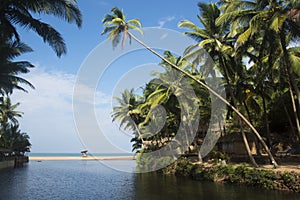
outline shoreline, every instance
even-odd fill
[[[89,156],[85,157],[79,156],[29,156],[29,161],[60,161],[77,160],[135,160],[135,156]]]
[[[244,163],[235,164],[233,163],[226,164],[206,163],[196,163],[186,159],[180,159],[160,171],[164,174],[174,174],[178,176],[190,177],[192,179],[199,181],[209,181],[217,183],[231,184],[236,185],[241,185],[259,187],[264,189],[271,190],[286,191],[296,193],[300,193],[300,167],[298,164],[292,165],[282,165],[275,169],[273,169],[272,165],[264,165],[260,167],[256,168],[248,164]]]

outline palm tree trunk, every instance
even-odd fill
[[[300,139],[300,126],[299,119],[297,111],[297,107],[295,101],[293,90],[293,88],[295,92],[297,97],[299,107],[300,105],[300,93],[297,85],[291,68],[291,64],[289,58],[286,45],[286,37],[283,31],[282,31],[280,35],[280,40],[281,46],[283,53],[283,58],[285,67],[286,77],[287,75],[287,80],[289,87],[289,91],[291,98],[293,109],[296,125],[298,136]]]
[[[144,141],[141,133],[140,132],[138,127],[135,122],[133,122],[135,130],[136,130],[141,140],[142,144],[142,149],[144,149],[145,141]]]
[[[300,125],[298,116],[296,106],[294,95],[290,84],[289,85],[289,91],[291,99],[293,111],[294,116],[296,125],[298,138],[300,138]]]
[[[249,144],[244,130],[244,125],[242,122],[241,118],[238,115],[238,123],[240,127],[241,132],[243,141],[245,146],[246,151],[251,162],[253,166],[258,167],[258,165],[255,160],[251,152]],[[228,89],[233,102],[233,106],[238,109],[237,104],[237,100],[234,95],[229,78],[227,69],[226,69],[224,60],[222,58],[220,54],[219,56],[219,60],[220,58],[222,69],[223,67],[224,75],[226,76],[224,76],[227,83]],[[252,124],[251,121],[250,123]]]
[[[295,132],[293,122],[291,117],[289,113],[285,104],[283,103],[282,105],[286,114],[290,127],[293,135],[297,137],[299,141],[300,138],[299,138],[297,133]]]
[[[238,115],[238,123],[240,127],[241,132],[243,141],[245,146],[246,151],[248,155],[253,166],[258,167],[258,165],[255,160],[251,152],[249,144],[244,130],[244,124],[243,124],[241,119]],[[226,80],[228,85],[229,91],[230,94],[233,102],[233,106],[237,108],[237,101],[233,93],[231,86],[229,82],[229,78],[227,77]],[[227,74],[225,71],[226,77],[227,75]],[[225,68],[224,70],[226,70]]]
[[[248,107],[246,102],[245,101],[244,99],[243,103],[246,110],[246,112],[248,116],[248,118],[251,124],[253,124],[253,123],[252,119],[251,114]]]
[[[271,147],[271,143],[270,130],[268,120],[267,112],[266,103],[265,99],[263,95],[261,95],[263,103],[263,108],[264,112],[263,110],[264,114],[263,112],[264,117],[266,132],[267,142],[269,147]]]
[[[262,144],[266,151],[270,159],[276,168],[278,165],[272,154],[262,138],[258,132],[255,128],[240,112],[225,99],[211,88],[204,83],[200,81],[196,78],[187,72],[178,67],[162,56],[157,52],[150,47],[148,46],[136,37],[130,32],[128,30],[128,33],[133,39],[144,47],[158,57],[167,63],[173,68],[182,73],[196,82],[201,85],[209,91],[218,98],[239,115],[239,116],[250,128],[255,134],[259,140]]]
[[[256,152],[258,156],[261,156],[261,151],[258,139],[257,138],[256,136],[255,138]],[[251,124],[253,124],[251,115],[248,107],[246,102],[244,100],[243,103],[246,110],[248,117],[249,120]]]

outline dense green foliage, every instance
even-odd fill
[[[208,166],[196,164],[191,163],[188,159],[183,158],[179,159],[171,165],[161,170],[162,173],[167,174],[174,174],[178,176],[189,176],[195,180],[206,181],[220,182],[230,184],[239,184],[256,187],[268,189],[274,189],[287,190],[296,192],[300,192],[300,186],[299,179],[296,178],[300,175],[292,172],[275,172],[271,170],[254,168],[246,164],[234,165],[220,165]]]
[[[128,104],[121,104],[113,109],[113,117],[117,120],[118,110],[122,107],[129,112],[123,117],[119,115],[120,122],[133,131],[133,151],[146,150],[154,151],[163,147],[175,136],[180,127],[182,111],[176,98],[176,89],[178,82],[170,80],[175,77],[170,73],[170,69],[175,65],[192,75],[193,79],[187,78],[198,98],[194,100],[197,104],[202,115],[196,137],[192,145],[199,150],[199,145],[207,132],[209,120],[212,116],[210,112],[211,104],[208,91],[194,81],[196,79],[204,82],[205,78],[216,76],[216,71],[220,74],[227,93],[227,99],[237,110],[243,114],[260,133],[265,138],[267,146],[262,145],[267,152],[269,148],[275,151],[283,145],[299,149],[300,130],[299,121],[300,95],[299,91],[300,51],[299,43],[300,29],[300,1],[279,0],[269,1],[264,0],[234,1],[221,0],[215,4],[198,3],[200,14],[195,22],[184,20],[179,23],[179,27],[187,29],[185,34],[195,39],[196,44],[186,48],[185,54],[180,57],[175,57],[169,52],[165,52],[164,58],[161,64],[165,72],[155,72],[153,80],[146,84],[143,89],[143,93],[135,93],[131,90],[130,98],[134,105]],[[245,147],[249,147],[245,132],[252,132],[243,122],[237,112],[228,107],[225,125],[222,129],[222,135],[240,132],[245,136],[244,141]],[[203,64],[202,49],[206,50],[214,62],[215,66]],[[114,30],[118,30],[118,34],[128,31],[125,24],[114,25]],[[165,114],[161,111],[160,106],[164,107]],[[251,157],[250,149],[246,148],[249,156]],[[253,157],[251,162],[256,165]],[[106,27],[105,32],[111,32]],[[191,150],[187,148],[185,154]],[[181,80],[179,75],[176,80]]]
[[[22,116],[21,112],[15,110],[19,103],[13,105],[8,97],[5,98],[1,97],[0,102],[0,148],[5,150],[6,153],[19,155],[17,154],[24,154],[24,153],[29,151],[31,144],[29,141],[29,136],[25,133],[20,131],[19,128],[19,124],[17,118]]]

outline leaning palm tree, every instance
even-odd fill
[[[124,13],[120,9],[115,7],[111,10],[112,14],[107,14],[102,21],[105,27],[105,28],[102,34],[108,33],[108,38],[112,40],[114,48],[120,42],[121,34],[123,34],[123,44],[125,44],[126,38],[128,35],[130,39],[132,38],[152,53],[157,56],[176,70],[182,73],[186,76],[210,91],[214,95],[218,98],[238,114],[241,118],[253,131],[263,143],[263,140],[258,132],[252,124],[233,106],[224,98],[207,85],[196,78],[195,77],[168,60],[161,55],[150,47],[145,44],[129,31],[129,29],[138,30],[136,31],[142,32],[140,28],[141,28],[141,23],[136,19],[126,21],[126,17]],[[271,153],[266,145],[265,146],[266,150],[268,153],[272,162],[277,166],[277,164]]]
[[[18,26],[33,30],[35,32],[43,38],[44,42],[48,43],[53,49],[59,57],[66,52],[66,46],[62,37],[61,34],[50,25],[44,22],[39,19],[35,18],[35,14],[39,15],[40,14],[52,15],[56,17],[61,18],[69,23],[75,22],[79,28],[81,26],[82,22],[81,14],[77,6],[76,0],[44,0],[40,1],[32,0],[21,1],[17,0],[10,0],[8,1],[2,1],[0,7],[0,36],[4,38],[11,39],[15,39],[20,42],[20,37],[16,27]]]

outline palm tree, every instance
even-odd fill
[[[192,114],[199,112],[195,106],[198,106],[198,100],[192,91],[186,92],[193,87],[188,88],[185,84],[187,80],[183,80],[183,74],[179,73],[173,69],[166,63],[163,60],[160,65],[166,70],[163,72],[152,72],[153,78],[148,85],[151,84],[151,91],[147,92],[147,96],[145,96],[145,101],[138,107],[141,111],[146,110],[142,113],[147,113],[144,121],[139,126],[143,129],[145,126],[145,133],[156,134],[152,138],[152,140],[158,141],[157,144],[166,142],[176,135],[176,131],[184,132],[184,138],[176,138],[176,142],[181,142],[181,146],[188,147],[189,145],[189,134],[194,133],[191,131],[186,131],[192,128],[184,123],[180,123],[182,117],[191,122],[199,117]],[[164,53],[166,59],[175,64],[181,68],[185,68],[187,63],[181,57],[177,58],[168,51]],[[163,112],[159,109],[159,105],[163,105],[166,116],[164,120]],[[180,152],[187,151],[183,147]],[[160,133],[156,133],[155,131],[160,131]],[[189,110],[193,107],[193,111]],[[174,126],[174,124],[178,124],[178,126]],[[179,103],[179,99],[181,99]]]
[[[20,131],[19,126],[20,125],[9,125],[6,130],[5,132],[0,139],[0,146],[6,149],[8,149],[14,152],[18,155],[20,154],[24,154],[25,152],[29,152],[30,146],[31,148],[31,144],[29,141],[29,136],[25,133]]]
[[[105,26],[106,26],[102,33],[101,32],[102,35],[108,33],[108,39],[112,40],[113,47],[115,48],[120,42],[121,34],[123,34],[122,43],[122,48],[123,48],[126,42],[127,37],[129,36],[130,41],[133,36],[129,31],[129,29],[137,30],[138,31],[142,34],[143,33],[140,28],[141,28],[141,24],[139,20],[135,19],[133,19],[126,21],[126,17],[124,13],[119,9],[115,7],[110,11],[114,14],[107,14],[102,21]]]
[[[288,48],[291,42],[297,40],[300,35],[300,21],[299,16],[300,12],[299,7],[299,1],[291,0],[276,0],[270,1],[262,0],[242,1],[238,0],[232,1],[222,0],[221,3],[223,4],[224,14],[217,20],[217,24],[228,23],[229,20],[233,21],[231,29],[241,30],[238,34],[237,43],[236,47],[245,49],[245,44],[252,42],[256,40],[262,41],[260,46],[255,45],[251,46],[259,53],[258,58],[264,59],[265,47],[269,45],[268,52],[269,58],[269,62],[277,62],[273,55],[280,56],[282,60],[282,66],[288,82],[295,120],[299,137],[300,135],[300,124],[297,112],[297,108],[294,97],[294,91],[298,101],[298,106],[300,106],[300,93],[295,76],[295,72],[300,76],[299,69],[300,59],[299,55],[289,53]],[[276,46],[276,48],[272,48],[272,46]],[[280,52],[278,52],[278,45]]]
[[[10,98],[8,97],[5,98],[1,97],[0,100],[0,124],[2,127],[6,124],[18,125],[18,121],[17,118],[22,117],[22,112],[14,110],[20,105],[20,103],[12,104]]]
[[[13,104],[12,105],[11,101],[9,97],[3,98],[5,97],[0,97],[0,136],[1,142],[0,140],[0,145],[4,146],[5,149],[6,147],[7,142],[9,138],[9,137],[7,134],[11,131],[11,127],[14,126],[18,126],[18,122],[17,118],[22,116],[22,113],[18,111],[14,110],[19,106],[19,103]]]
[[[29,47],[23,43],[16,41],[9,41],[1,40],[0,38],[0,53],[1,51],[0,58],[0,93],[3,97],[3,95],[11,94],[15,88],[16,89],[21,90],[26,92],[26,90],[18,83],[24,84],[32,88],[34,88],[34,86],[30,83],[24,79],[20,77],[19,76],[20,73],[28,73],[30,68],[34,67],[30,62],[24,61],[11,61],[23,53],[24,53],[32,51],[30,47]]]
[[[234,107],[238,109],[238,102],[236,97],[233,91],[233,85],[232,83],[236,82],[237,77],[239,77],[237,72],[242,70],[243,67],[238,63],[239,59],[234,59],[233,55],[232,38],[228,37],[227,33],[228,25],[226,23],[219,25],[216,24],[216,19],[222,14],[216,4],[199,3],[198,5],[200,9],[201,14],[198,18],[202,24],[203,24],[204,28],[200,28],[189,20],[184,20],[180,22],[178,26],[182,28],[186,28],[192,31],[183,33],[195,39],[200,43],[187,48],[185,57],[189,59],[191,58],[197,60],[193,62],[197,64],[196,62],[201,54],[197,51],[202,50],[200,49],[195,50],[195,47],[201,47],[205,49],[215,61],[216,65],[220,70],[222,74],[225,79],[231,100]],[[250,159],[254,166],[258,166],[255,161],[251,153],[250,149],[245,133],[242,120],[238,116],[238,120],[242,135],[246,150]],[[212,74],[206,74],[209,75],[214,75]]]
[[[119,105],[118,106],[114,106],[112,113],[112,121],[116,121],[116,120],[120,122],[120,128],[122,128],[132,130],[136,133],[137,133],[136,140],[139,141],[144,142],[142,135],[138,126],[140,119],[139,113],[137,110],[138,103],[136,100],[136,96],[133,92],[133,89],[129,90],[125,89],[122,94],[122,98],[116,97],[114,98],[118,101]]]
[[[255,128],[240,112],[225,99],[206,84],[200,81],[192,75],[177,66],[165,58],[157,52],[148,46],[132,34],[129,30],[130,29],[138,30],[140,32],[141,23],[136,19],[125,21],[125,16],[121,10],[115,7],[111,10],[112,14],[106,15],[102,21],[105,27],[104,31],[101,33],[104,34],[109,33],[107,37],[113,41],[113,45],[115,48],[120,41],[120,39],[122,32],[125,37],[123,37],[123,45],[126,40],[126,36],[128,36],[136,41],[152,53],[157,56],[176,70],[182,73],[189,78],[190,78],[208,90],[238,114],[241,118],[253,131],[257,136],[262,143],[265,143]],[[265,146],[266,150],[268,153],[273,163],[277,164],[271,153],[266,145]]]
[[[53,49],[56,53],[58,57],[66,53],[66,46],[62,37],[61,38],[61,34],[50,25],[38,19],[33,16],[35,14],[41,14],[52,15],[61,18],[69,23],[75,22],[79,28],[81,26],[82,22],[81,14],[78,8],[75,0],[45,0],[41,1],[31,0],[22,1],[16,0],[10,0],[1,2],[0,9],[0,35],[2,38],[11,39],[20,41],[20,37],[17,31],[16,25],[18,26],[33,30],[36,33],[43,38],[44,42],[48,43]]]

